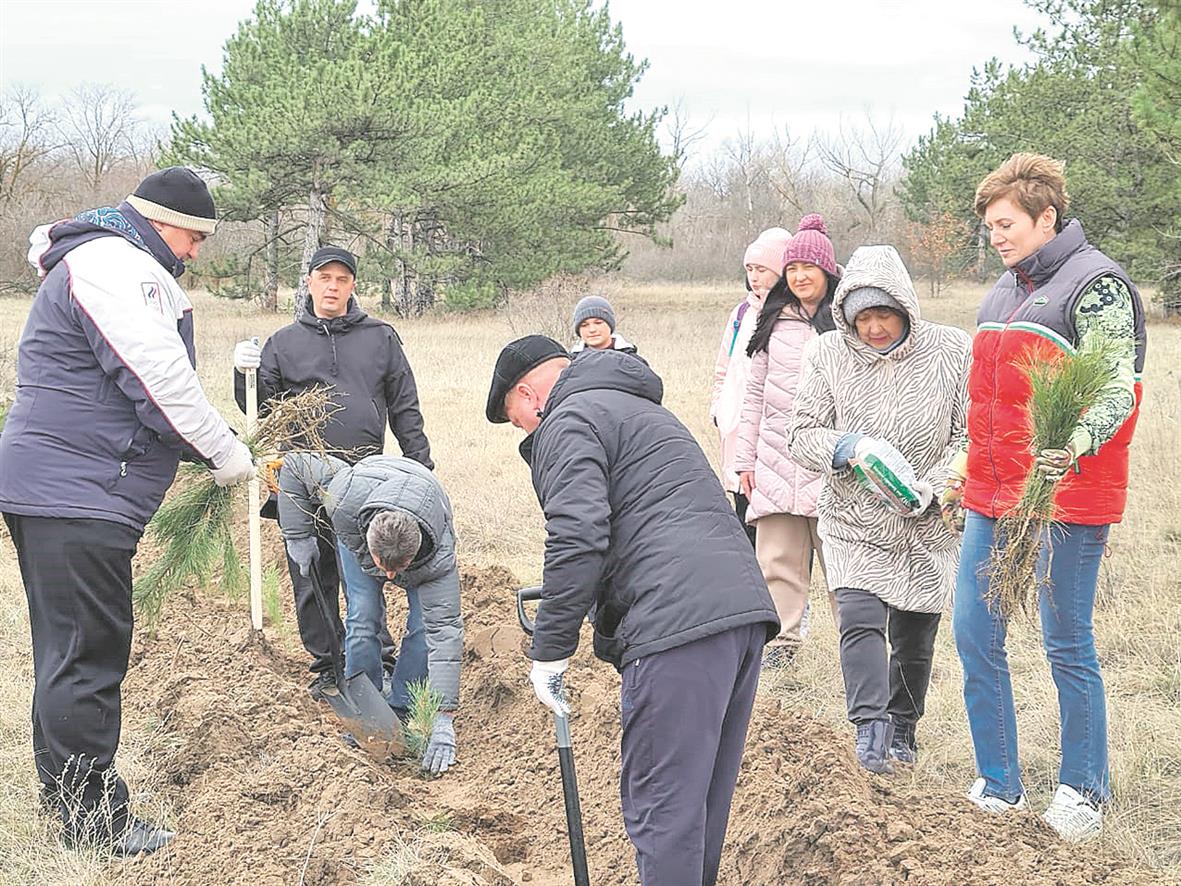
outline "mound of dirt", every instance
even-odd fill
[[[157,765],[166,774],[180,834],[169,849],[139,863],[145,882],[324,885],[366,881],[417,884],[569,884],[571,877],[552,721],[531,694],[513,604],[514,577],[501,569],[465,573],[462,582],[467,633],[462,707],[457,720],[460,765],[440,780],[424,780],[413,761],[382,763],[344,745],[330,710],[307,697],[304,654],[294,637],[256,639],[243,612],[214,599],[195,597],[172,600],[155,636],[139,638],[123,703],[130,717],[161,720],[170,734]],[[847,737],[808,717],[761,698],[754,714],[720,877],[725,884],[1137,883],[1112,859],[1061,843],[1033,815],[1007,820],[979,815],[955,795],[922,795],[857,768]],[[569,679],[577,718],[572,722],[592,883],[601,886],[636,883],[632,852],[622,828],[618,795],[619,681],[613,669],[592,659],[587,641],[573,662]],[[391,625],[400,625],[397,607],[391,607]]]

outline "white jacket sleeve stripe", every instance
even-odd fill
[[[124,290],[117,293],[94,282],[85,265],[96,257],[92,255],[78,261],[68,258],[71,294],[96,357],[123,394],[134,403],[139,420],[171,445],[186,445],[216,467],[226,461],[235,441],[228,425],[208,401],[176,327],[177,317],[167,286],[158,280],[134,281],[134,274],[123,277]]]

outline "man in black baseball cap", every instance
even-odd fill
[[[262,347],[250,339],[238,342],[233,351],[235,397],[242,410],[246,408],[245,372],[256,369],[260,407],[272,398],[296,394],[316,386],[331,391],[337,409],[324,431],[325,440],[338,455],[350,463],[383,452],[386,425],[392,430],[403,455],[433,470],[414,376],[397,333],[389,323],[364,311],[354,296],[357,260],[351,252],[335,245],[317,248],[308,263],[308,298],[298,319],[275,332]],[[339,616],[340,575],[337,559],[337,542],[330,523],[316,521],[320,582],[329,602],[329,625],[320,613],[311,579],[288,558],[300,636],[311,659],[310,670],[315,674],[308,691],[317,700],[334,691],[331,632],[345,632]],[[395,661],[395,644],[384,622],[380,627],[385,675],[392,678]],[[416,616],[413,622],[421,627],[422,620]]]
[[[318,249],[309,261],[308,278],[308,290],[315,316],[325,320],[346,315],[355,289],[356,277],[356,258],[348,251],[340,247],[326,246]]]
[[[342,248],[334,246],[325,246],[316,250],[309,262],[308,273],[310,274],[334,262],[344,265],[355,279],[357,267],[355,256],[350,252]]]
[[[778,634],[779,620],[752,548],[705,455],[687,428],[661,404],[664,384],[641,358],[616,350],[584,350],[573,363],[557,341],[536,335],[516,340],[502,350],[495,367],[486,410],[490,422],[509,422],[529,434],[521,446],[547,524],[543,587],[529,656],[533,661],[530,678],[539,700],[558,715],[569,713],[563,678],[587,615],[593,612],[595,654],[622,673],[621,789],[625,828],[634,843],[641,884],[714,884],[766,641]]]

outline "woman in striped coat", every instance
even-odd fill
[[[803,374],[788,427],[791,458],[825,477],[818,507],[828,580],[836,592],[839,609],[841,659],[849,718],[857,727],[857,759],[874,772],[892,771],[891,758],[912,763],[916,754],[915,725],[923,713],[935,637],[941,614],[955,584],[959,541],[942,522],[938,506],[932,504],[933,489],[942,489],[951,459],[964,444],[971,339],[965,331],[923,320],[910,276],[893,246],[871,246],[858,249],[852,256],[833,300],[836,331],[819,336],[806,349]],[[874,451],[903,459],[913,471],[918,505],[904,511],[863,486],[852,467]],[[893,650],[887,660],[886,639]]]

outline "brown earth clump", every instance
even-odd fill
[[[245,613],[211,597],[179,597],[169,602],[157,633],[139,638],[123,696],[129,718],[161,721],[167,734],[155,763],[165,777],[179,835],[170,848],[136,864],[144,882],[319,886],[367,882],[488,886],[521,883],[549,886],[572,883],[552,721],[533,697],[514,609],[512,576],[501,569],[463,574],[466,641],[462,704],[457,722],[459,766],[438,781],[421,778],[415,761],[380,762],[345,746],[330,710],[307,697],[304,653],[293,636],[254,637]],[[848,737],[806,715],[760,697],[753,718],[719,881],[726,884],[1043,884],[1160,882],[1160,878],[1134,874],[1120,860],[1059,842],[1033,814],[1007,820],[978,813],[952,792],[919,793],[909,786],[865,773],[856,766]],[[622,827],[618,795],[619,747],[618,677],[610,667],[592,659],[587,642],[575,657],[568,677],[576,716],[572,723],[591,876],[596,886],[636,883],[633,855]],[[401,616],[391,595],[391,625]]]

